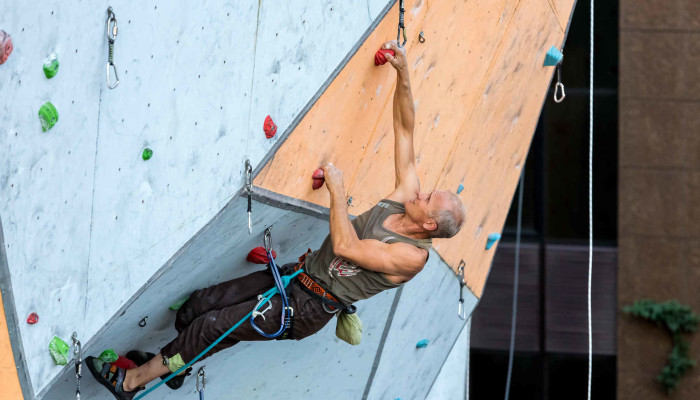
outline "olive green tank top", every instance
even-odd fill
[[[382,291],[400,286],[401,285],[390,281],[383,273],[368,270],[334,254],[331,237],[329,233],[320,248],[307,256],[304,269],[314,280],[338,298],[342,303],[349,305],[359,300],[366,299]],[[360,239],[375,239],[387,243],[404,242],[430,251],[432,239],[413,239],[400,235],[385,228],[383,224],[386,218],[393,214],[401,214],[405,212],[404,204],[391,200],[383,199],[375,206],[359,216],[351,222],[357,234]]]

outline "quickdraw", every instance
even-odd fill
[[[200,400],[204,400],[204,393],[206,382],[206,376],[204,367],[201,367],[198,371],[196,379],[196,389],[199,394],[199,396]]]
[[[76,390],[76,397],[78,400],[81,398],[80,387],[80,380],[82,376],[82,349],[80,341],[77,338],[77,333],[73,331],[72,337],[74,349],[75,368],[76,374],[77,389]]]
[[[245,160],[245,186],[248,196],[247,212],[248,214],[248,227],[249,235],[252,234],[252,167],[249,160]]]
[[[458,275],[460,287],[460,291],[458,307],[458,315],[460,319],[465,320],[467,319],[466,312],[464,305],[463,289],[466,285],[464,279],[464,271],[465,263],[462,259],[459,264],[458,271]]]
[[[106,34],[108,41],[109,50],[107,68],[107,85],[109,89],[113,89],[117,87],[119,83],[118,73],[113,59],[114,53],[114,44],[118,30],[116,17],[111,7],[108,7],[107,11]],[[110,75],[111,77],[110,71],[112,71],[116,80],[113,85],[111,82]]]
[[[566,97],[565,90],[563,83],[561,81],[561,68],[562,62],[560,61],[557,65],[557,84],[556,82],[553,98],[556,103],[561,103],[564,99]],[[560,89],[561,91],[561,96],[559,97],[558,98],[557,94]]]
[[[265,312],[272,308],[271,304],[268,297],[260,296],[259,301],[254,308],[250,317],[250,322],[252,326],[258,333],[267,338],[276,338],[280,336],[283,340],[289,337],[293,322],[293,309],[289,304],[288,297],[285,289],[285,285],[280,274],[279,270],[271,253],[272,248],[271,227],[267,227],[264,233],[264,247],[268,257],[269,262],[268,264],[274,279],[276,287],[280,295],[282,304],[280,328],[277,332],[270,334],[266,333],[255,324],[255,318],[258,314],[264,317]],[[270,303],[268,307],[260,313],[257,309],[267,302]]]
[[[403,47],[406,43],[407,41],[407,37],[405,29],[404,18],[405,9],[404,4],[404,0],[400,0],[400,13],[398,29],[397,38],[397,44],[399,47]],[[402,33],[403,33],[403,43],[400,41]]]

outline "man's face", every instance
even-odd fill
[[[404,203],[407,217],[408,216],[414,221],[421,224],[431,221],[430,215],[445,207],[445,203],[446,197],[444,193],[438,190],[428,193],[418,192],[413,200],[408,201]]]

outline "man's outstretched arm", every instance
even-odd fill
[[[395,51],[395,57],[387,53],[386,58],[397,71],[397,80],[393,103],[393,125],[395,136],[395,168],[396,174],[395,191],[387,198],[402,202],[415,198],[416,193],[420,191],[420,184],[416,170],[413,140],[415,121],[415,109],[411,89],[405,49],[398,47],[394,41],[386,42],[383,47]]]
[[[403,243],[386,244],[374,239],[360,239],[348,217],[347,207],[342,176],[342,172],[332,165],[332,163],[322,167],[324,171],[325,183],[330,193],[330,234],[333,247],[333,251],[336,256],[344,258],[366,269],[400,277],[406,280],[410,279],[422,269],[427,256],[427,252],[414,246]]]

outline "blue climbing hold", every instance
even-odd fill
[[[563,54],[554,46],[552,46],[548,51],[546,54],[544,62],[544,66],[555,66],[560,63],[563,57]]]
[[[429,340],[427,339],[423,339],[419,341],[418,341],[416,345],[416,348],[425,348],[428,346],[429,342]]]
[[[491,233],[488,237],[487,243],[486,246],[486,250],[489,250],[495,243],[501,239],[501,237],[500,233]]]
[[[464,188],[463,184],[460,183],[456,192],[458,194],[460,194],[464,189]]]

